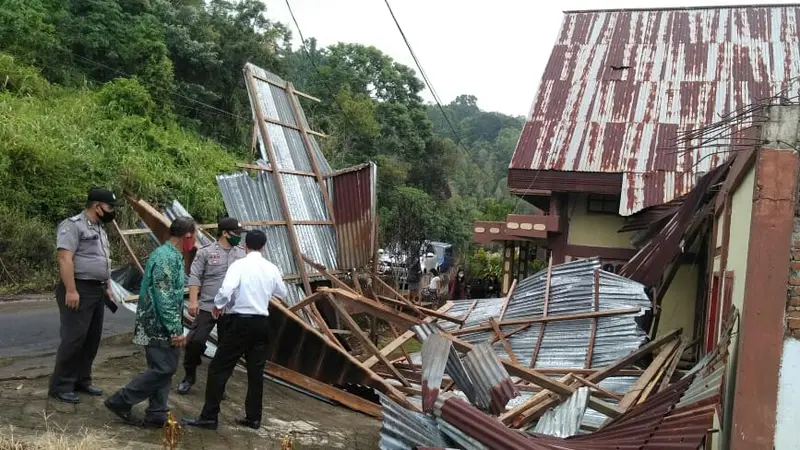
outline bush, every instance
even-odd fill
[[[225,211],[214,176],[235,170],[236,157],[217,144],[182,128],[173,122],[155,123],[147,116],[152,110],[152,99],[136,80],[119,79],[106,85],[101,91],[73,90],[50,86],[33,96],[23,96],[8,91],[0,93],[0,191],[0,235],[11,253],[0,253],[10,271],[20,283],[29,278],[38,279],[35,274],[48,273],[55,277],[54,255],[55,227],[62,220],[81,211],[89,188],[100,186],[110,188],[120,195],[127,188],[157,207],[178,198],[199,222],[214,221]],[[135,215],[122,212],[121,216],[133,219]],[[115,251],[115,261],[119,262],[121,253]],[[17,67],[16,72],[25,73],[25,67]],[[6,284],[5,277],[0,276],[0,285]],[[131,221],[122,226],[133,226]]]
[[[18,64],[12,56],[0,53],[0,92],[5,91],[20,95],[46,95],[49,90],[49,84],[41,75],[38,70],[31,67]]]

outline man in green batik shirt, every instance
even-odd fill
[[[125,421],[138,423],[145,427],[163,427],[169,411],[167,402],[173,376],[177,369],[180,355],[180,349],[184,344],[182,316],[186,278],[182,251],[189,251],[194,247],[196,226],[194,220],[188,217],[181,217],[172,222],[170,229],[170,239],[159,247],[149,256],[142,280],[137,310],[133,343],[145,347],[147,369],[105,401],[105,406]],[[142,420],[134,421],[131,415],[131,407],[149,398],[149,405]]]

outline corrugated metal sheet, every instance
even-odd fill
[[[447,444],[433,417],[407,410],[383,394],[379,394],[382,407],[383,415],[379,446],[381,450],[414,450],[417,446],[440,447],[446,447]]]
[[[800,5],[656,10],[577,12],[565,13],[562,26],[510,166],[514,169],[623,173],[620,214],[629,215],[649,206],[667,202],[688,192],[696,182],[696,174],[710,171],[728,155],[716,148],[706,147],[687,150],[693,143],[682,144],[683,153],[669,150],[679,133],[715,122],[724,115],[788,87],[788,81],[800,75],[800,49],[797,25],[800,15]]]
[[[532,431],[539,434],[544,434],[563,438],[573,436],[578,434],[587,408],[590,392],[589,387],[581,387],[564,402],[556,407],[549,410],[541,417]]]
[[[244,67],[255,75],[254,83],[258,94],[255,102],[248,90],[254,120],[256,120],[255,107],[260,107],[264,118],[294,126],[299,126],[296,120],[289,95],[285,89],[262,80],[268,80],[281,86],[286,86],[287,82],[278,76],[249,63]],[[277,168],[307,172],[313,172],[311,161],[302,140],[301,133],[297,130],[268,122],[267,130],[278,160],[276,164]],[[308,135],[311,148],[321,172],[326,173],[332,172],[330,166],[322,153],[321,149],[313,134]],[[307,119],[300,103],[296,102],[299,111],[300,121],[304,128],[309,129]],[[264,144],[259,132],[258,140],[262,158],[271,163],[266,153]]]
[[[338,247],[338,267],[344,269],[361,268],[367,266],[375,254],[376,236],[375,224],[377,199],[377,166],[372,162],[361,167],[339,173],[329,179],[330,195],[334,210],[336,235]]]
[[[609,272],[600,269],[599,310],[614,310],[628,308],[642,308],[642,313],[599,318],[592,358],[591,367],[605,366],[634,351],[646,342],[646,333],[635,320],[652,307],[642,285]],[[584,313],[593,311],[594,293],[594,272],[602,266],[598,258],[566,262],[552,267],[548,315]],[[580,319],[576,320],[551,322],[546,325],[536,362],[534,368],[583,368],[586,359],[593,319]],[[518,284],[508,304],[504,320],[534,318],[542,315],[544,308],[546,269],[527,278]],[[529,366],[539,337],[541,324],[535,323],[528,328],[507,338],[512,349],[521,364]],[[464,328],[482,324],[491,317],[498,319],[504,299],[481,299],[465,322]],[[462,339],[474,344],[485,342],[494,336],[493,331],[488,330],[461,335]],[[472,300],[455,302],[449,313],[456,316],[467,311]],[[497,341],[492,348],[499,357],[510,359],[501,343]],[[454,331],[458,325],[442,322],[441,327],[447,331]],[[504,333],[509,333],[520,326],[514,325],[500,327]]]
[[[490,413],[495,414],[503,413],[508,402],[521,394],[511,379],[508,373],[488,343],[484,342],[475,346],[464,358],[464,364],[468,374],[473,381],[476,395],[481,399],[479,404],[486,404]]]
[[[437,333],[431,335],[424,341],[422,349],[422,397],[423,411],[427,412],[431,412],[441,389],[441,385],[450,352],[453,343]]]
[[[467,435],[457,428],[439,417],[437,417],[436,420],[440,430],[456,444],[465,450],[489,450],[489,448]]]
[[[445,371],[472,404],[473,403],[484,409],[488,409],[490,403],[486,402],[482,402],[483,398],[477,396],[475,387],[473,381],[467,371],[456,349],[451,346],[449,350]],[[413,326],[412,329],[423,344],[432,336],[440,334],[439,328],[435,325],[431,323],[424,323],[422,324]]]

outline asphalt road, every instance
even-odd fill
[[[0,357],[9,357],[32,353],[55,351],[59,343],[59,316],[57,306],[54,299],[41,300],[41,297],[33,301],[0,302]],[[104,337],[131,332],[133,332],[134,314],[120,306],[115,314],[105,309],[104,332]]]

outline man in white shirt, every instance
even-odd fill
[[[279,269],[263,257],[261,252],[266,242],[266,235],[258,230],[248,231],[245,238],[246,257],[231,263],[221,287],[214,299],[214,308],[212,312],[215,318],[226,315],[218,324],[224,327],[225,338],[221,341],[214,358],[209,365],[205,401],[200,417],[196,419],[183,419],[185,425],[214,430],[218,427],[218,416],[225,386],[240,358],[245,356],[248,379],[248,386],[245,403],[245,418],[235,420],[237,424],[255,429],[259,429],[262,415],[263,373],[267,358],[268,342],[268,308],[272,295],[286,300],[287,291]]]

